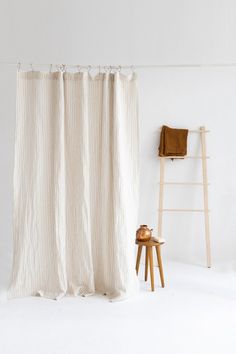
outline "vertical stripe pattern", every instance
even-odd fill
[[[138,134],[137,81],[136,74],[126,75],[119,73],[100,73],[94,77],[87,73],[65,73],[19,72],[17,78],[17,109],[15,151],[14,186],[14,250],[11,285],[9,291],[9,297],[39,295],[54,299],[58,299],[66,294],[75,295],[87,295],[95,292],[107,294],[111,299],[122,299],[135,293],[137,289],[137,280],[134,269],[134,238],[137,220],[138,198]]]

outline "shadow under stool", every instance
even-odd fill
[[[148,269],[149,267],[151,282],[151,290],[153,291],[155,290],[154,285],[154,276],[153,255],[153,247],[155,248],[157,256],[158,265],[160,278],[161,282],[161,286],[164,288],[165,284],[164,283],[164,278],[162,262],[161,253],[161,246],[165,243],[163,242],[157,242],[153,237],[148,241],[140,241],[136,240],[136,244],[138,245],[138,249],[136,263],[136,272],[138,276],[139,266],[143,247],[146,247],[145,260],[145,281],[147,281],[148,277]]]

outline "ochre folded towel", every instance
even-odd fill
[[[166,126],[163,126],[161,132],[160,142],[159,149],[159,156],[163,157],[168,156],[186,156],[187,154],[187,142],[188,130],[186,129],[176,129],[170,128]]]

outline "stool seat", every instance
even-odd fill
[[[143,247],[146,247],[145,264],[145,281],[147,281],[148,277],[148,267],[150,270],[151,286],[151,290],[154,291],[154,276],[153,257],[153,253],[152,248],[155,247],[156,251],[159,270],[159,271],[161,282],[162,287],[164,287],[164,277],[162,264],[161,253],[161,247],[165,242],[161,240],[160,239],[160,243],[156,238],[152,237],[149,241],[142,241],[136,240],[136,242],[135,242],[138,246],[137,258],[136,263],[136,272],[138,276],[139,266]]]
[[[155,246],[162,245],[166,242],[163,241],[159,242],[156,238],[152,237],[151,238],[151,239],[147,241],[142,241],[136,240],[136,242],[134,242],[138,245],[147,246]]]

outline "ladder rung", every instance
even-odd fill
[[[159,184],[166,185],[209,185],[209,183],[193,182],[166,182],[160,183],[159,181]]]
[[[185,158],[194,159],[208,159],[211,157],[207,156],[190,156],[186,155],[188,156],[158,156],[159,159],[163,159],[161,158],[168,159],[187,159]]]
[[[204,211],[208,212],[211,210],[197,209],[158,209],[159,211],[166,212],[206,212]]]
[[[211,131],[209,130],[204,130],[198,129],[200,130],[189,130],[190,133],[208,133]]]
[[[209,130],[203,130],[199,129],[197,130],[188,130],[189,133],[208,133],[211,131]],[[159,129],[160,132],[162,129]]]

